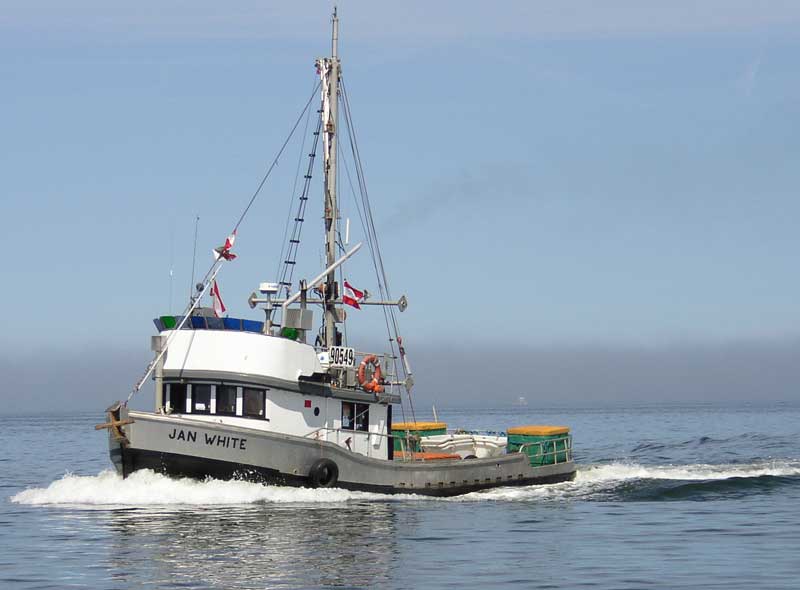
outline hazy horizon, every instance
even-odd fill
[[[409,346],[408,352],[416,382],[412,400],[419,415],[430,415],[430,407],[511,408],[520,396],[525,397],[529,407],[587,406],[592,407],[619,404],[762,402],[799,401],[800,365],[800,339],[719,343],[690,343],[643,347],[603,345],[561,346],[508,345],[478,350],[464,345],[444,347]],[[43,352],[10,362],[6,357],[0,364],[0,370],[5,382],[0,394],[1,414],[27,414],[42,411],[95,411],[99,412],[118,399],[124,399],[150,359],[148,349],[113,350],[89,349],[70,352]],[[133,400],[132,407],[150,410],[153,404],[152,385],[148,384]],[[43,357],[48,365],[42,370]]]

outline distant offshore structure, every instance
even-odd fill
[[[514,406],[519,407],[523,407],[528,405],[528,403],[525,397],[523,396],[519,396],[513,403]]]

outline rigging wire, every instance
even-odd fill
[[[355,168],[360,191],[368,235],[368,241],[373,254],[373,260],[382,296],[390,298],[391,296],[380,250],[367,190],[361,160],[356,141],[355,132],[345,86],[342,82],[346,122],[347,129],[354,161]],[[396,320],[393,319],[394,332],[397,333]],[[393,310],[389,309],[390,314],[393,316]]]
[[[318,82],[315,87],[298,118],[292,127],[286,139],[269,167],[251,198],[234,227],[234,232],[238,229],[248,212],[273,170],[277,165],[280,158],[294,133],[313,100],[320,85]]]
[[[386,300],[391,300],[391,294],[378,241],[378,237],[373,218],[365,179],[347,92],[343,79],[341,85],[345,119],[345,125],[348,135],[361,197],[364,216],[366,223],[367,242],[370,249],[378,281],[378,287],[381,294]],[[382,306],[387,329],[390,335],[389,342],[392,355],[396,357],[395,348],[395,339],[399,347],[402,347],[396,315],[392,306]],[[404,376],[408,379],[409,375],[405,362],[405,355],[400,351],[400,368]],[[407,385],[406,390],[412,417],[416,422],[413,400]],[[390,337],[394,334],[394,340]]]
[[[148,365],[143,376],[134,386],[124,403],[126,406],[135,393],[139,391],[152,373],[158,363],[164,356],[173,337],[179,332],[206,292],[210,283],[216,276],[220,269],[225,257],[220,255],[213,263],[202,279],[203,288],[199,291],[196,299],[191,297],[180,323],[169,336],[161,351]],[[232,234],[236,232],[274,169],[309,107],[319,87],[318,82],[282,145],[239,218],[235,225]]]
[[[280,274],[282,262],[284,258],[287,242],[286,243],[291,217],[291,213],[296,193],[297,186],[300,175],[300,169],[303,161],[308,129],[312,111],[307,108],[307,114],[302,135],[302,140],[296,168],[295,176],[285,222],[284,231],[281,241],[281,251],[278,260],[278,264],[275,273],[276,277]],[[320,82],[315,81],[315,89]]]
[[[274,169],[277,165],[280,158],[286,148],[298,126],[309,107],[320,85],[318,82],[313,91],[282,145],[249,201],[235,225],[232,233],[236,232],[243,221],[261,190]],[[215,268],[218,262],[224,258],[220,257],[209,269],[205,275],[202,282],[205,283]]]
[[[295,222],[288,245],[285,249],[285,259],[282,251],[283,264],[282,273],[279,266],[278,284],[280,289],[286,288],[286,294],[288,298],[293,277],[306,208],[311,188],[311,182],[322,122],[321,118],[319,118],[314,135],[311,151],[308,155],[309,160],[302,190],[300,194]]]

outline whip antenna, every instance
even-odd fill
[[[191,277],[189,295],[190,301],[193,296],[193,291],[195,284],[195,270],[196,262],[197,244],[198,236],[199,216],[196,215],[195,219],[194,238],[192,265]]]

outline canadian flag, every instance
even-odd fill
[[[360,309],[359,301],[364,299],[364,292],[355,288],[345,280],[344,285],[344,294],[342,298],[342,302],[355,308]]]
[[[236,229],[232,234],[227,237],[224,245],[216,248],[212,252],[216,261],[221,257],[226,260],[231,261],[235,259],[238,256],[230,251],[234,244],[236,236]]]
[[[213,304],[213,308],[215,316],[219,318],[226,313],[227,309],[221,297],[220,291],[217,283],[215,279],[212,284],[211,291],[211,295]]]

